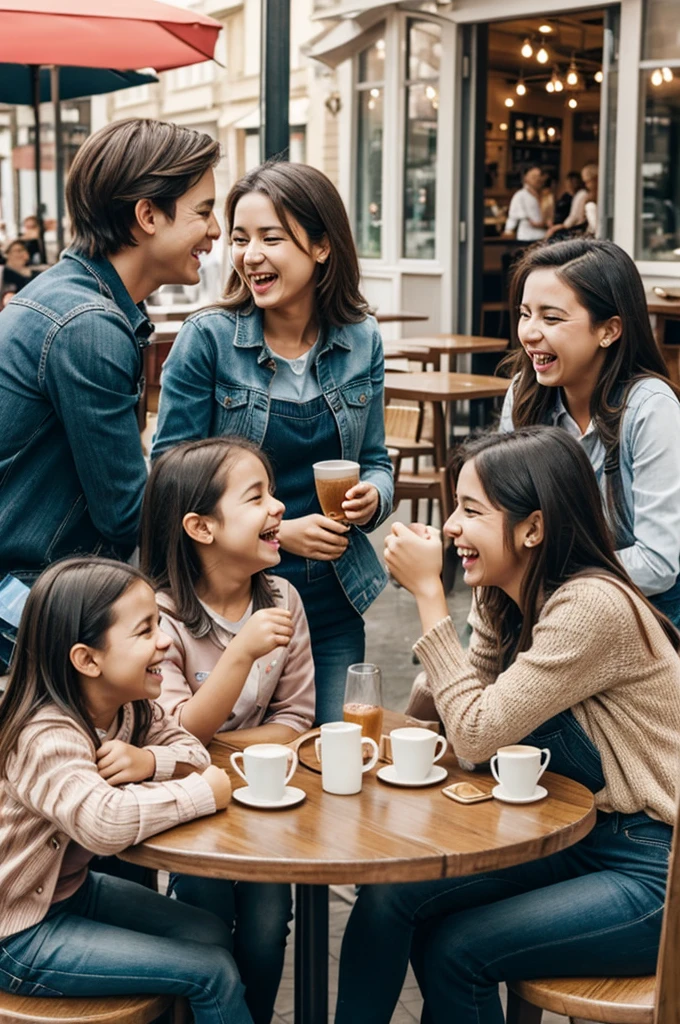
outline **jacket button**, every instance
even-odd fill
[[[225,397],[223,401],[224,406],[227,407],[231,405],[232,401],[233,400],[229,397]]]
[[[51,839],[51,844],[53,849],[55,850],[59,850],[61,845],[59,841],[55,835]]]
[[[359,397],[359,400],[362,404],[366,402],[366,396],[365,394],[361,394]]]
[[[42,886],[38,886],[35,891],[37,895],[38,894],[39,895],[43,893],[43,888]]]

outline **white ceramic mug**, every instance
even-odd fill
[[[298,764],[298,757],[295,751],[283,744],[264,743],[247,746],[244,750],[233,753],[230,759],[233,769],[247,784],[254,799],[269,802],[279,802],[284,798],[285,788],[296,771]],[[243,761],[243,768],[239,767],[238,760]]]
[[[315,740],[316,755],[322,766],[322,787],[327,792],[340,795],[350,795],[360,792],[362,785],[362,775],[375,766],[379,753],[377,744],[369,737],[362,737],[361,725],[344,721],[323,724],[320,729],[320,737]],[[372,753],[371,759],[363,765],[363,751],[364,745],[368,746]]]
[[[397,776],[403,782],[421,782],[426,779],[434,764],[442,758],[447,748],[446,738],[430,730],[419,727],[403,727],[391,731],[389,738],[392,759]]]
[[[491,772],[507,796],[517,799],[531,798],[534,794],[537,784],[547,767],[550,760],[550,750],[546,748],[541,749],[534,746],[517,744],[499,748],[498,752],[490,759]],[[542,764],[542,755],[545,755],[545,760]]]

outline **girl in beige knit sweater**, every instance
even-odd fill
[[[237,969],[228,949],[230,934],[219,919],[129,881],[88,870],[93,854],[113,855],[157,832],[226,807],[231,791],[226,773],[211,765],[204,747],[155,705],[162,679],[158,667],[171,640],[160,631],[154,591],[140,572],[123,563],[83,558],[59,562],[45,571],[31,590],[22,618],[11,677],[0,707],[0,991],[49,997],[168,993],[187,996],[198,1024],[252,1024]]]
[[[557,427],[529,427],[508,435],[490,435],[471,442],[461,452],[456,473],[456,508],[443,531],[456,544],[468,585],[475,588],[476,600],[469,651],[463,651],[449,616],[440,580],[442,544],[434,531],[395,525],[384,555],[393,577],[416,596],[424,634],[415,647],[426,674],[426,693],[445,725],[448,737],[457,755],[480,763],[499,747],[522,741],[551,749],[551,769],[587,785],[594,794],[599,816],[593,832],[570,849],[525,865],[469,877],[405,885],[363,887],[359,895],[343,943],[336,1024],[387,1024],[398,997],[410,954],[424,997],[427,1024],[501,1024],[503,1015],[498,993],[499,981],[545,976],[646,974],[654,972],[662,920],[680,752],[680,638],[672,625],[641,595],[615,557],[592,468],[578,441]]]

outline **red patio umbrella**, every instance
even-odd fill
[[[222,26],[212,18],[153,0],[84,0],[0,0],[0,62],[33,65],[35,89],[37,98],[39,65],[52,66],[52,97],[55,109],[58,245],[62,246],[63,194],[63,168],[59,138],[59,65],[126,70],[131,68],[152,67],[159,72],[212,59],[217,38]],[[40,198],[40,126],[36,117],[36,153],[37,213],[42,235],[42,218]]]

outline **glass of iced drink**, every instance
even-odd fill
[[[361,725],[362,735],[371,738],[380,746],[383,718],[381,672],[378,666],[368,663],[360,663],[349,666],[347,673],[343,713],[343,720]]]

